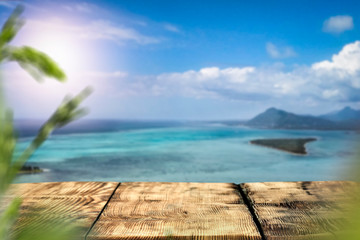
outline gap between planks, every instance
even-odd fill
[[[246,190],[247,189],[242,188],[243,183],[240,184],[236,184],[237,188],[238,191],[249,211],[258,230],[261,236],[261,239],[263,240],[267,240],[263,229],[259,219],[255,211],[253,203],[249,198],[248,194]]]
[[[121,182],[119,182],[115,188],[107,201],[104,206],[101,210],[96,218],[85,235],[85,238],[83,239],[87,240],[87,237],[89,233],[90,233],[92,229],[95,225],[106,208],[108,204],[121,184]]]
[[[268,240],[293,239],[293,240],[308,239],[316,240],[325,239],[331,239],[336,240],[345,238],[349,231],[353,231],[352,227],[353,221],[348,214],[352,211],[352,201],[358,201],[360,194],[360,184],[356,182],[344,181],[301,181],[297,182],[275,182],[245,183],[240,185],[246,193],[264,232],[265,236]]]

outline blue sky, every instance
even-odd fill
[[[88,85],[94,86],[95,91],[85,104],[91,111],[89,118],[156,119],[247,119],[272,106],[301,114],[320,114],[347,106],[360,108],[360,38],[359,34],[360,18],[360,1],[136,1],[104,1],[22,1],[26,8],[23,15],[27,22],[14,41],[13,45],[29,45],[48,53],[67,72],[68,82],[62,85],[49,78],[42,85],[35,82],[17,64],[7,64],[3,67],[7,97],[18,118],[46,118],[56,107],[67,93],[75,94]],[[16,4],[16,2],[0,2],[0,16],[3,23]]]

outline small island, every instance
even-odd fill
[[[42,169],[37,166],[31,166],[25,165],[20,169],[19,174],[28,174],[39,173],[43,172],[43,169]]]
[[[284,151],[295,154],[299,154],[303,155],[307,154],[305,146],[305,144],[309,142],[315,141],[318,139],[314,138],[295,138],[293,139],[259,139],[250,141],[251,144],[253,144],[272,148]]]

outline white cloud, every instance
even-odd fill
[[[149,75],[135,76],[121,71],[109,72],[84,72],[70,77],[69,79],[79,79],[79,85],[86,86],[80,79],[87,79],[96,90],[96,94],[101,94],[105,97],[113,96],[115,98],[119,97],[136,96],[180,97],[210,99],[224,99],[249,102],[260,102],[272,105],[279,105],[279,103],[291,103],[296,104],[300,102],[314,106],[327,102],[339,103],[344,102],[360,102],[360,41],[344,45],[342,50],[331,59],[315,63],[309,66],[297,66],[288,72],[277,63],[272,66],[260,67],[251,67],[253,66],[221,68],[215,66],[181,72],[164,73],[157,75]]]
[[[324,90],[322,94],[322,96],[326,99],[332,98],[338,96],[340,93],[339,89],[334,89],[332,90]]]
[[[0,1],[0,6],[7,8],[14,9],[16,7],[17,3],[2,1]]]
[[[253,81],[253,74],[256,74],[256,67],[237,67],[221,69],[217,67],[210,67],[208,68],[203,68],[197,71],[191,70],[181,73],[167,73],[156,76],[153,80],[153,84],[157,86],[157,94],[159,94],[159,85],[163,91],[162,94],[167,95],[181,95],[189,97],[202,98],[210,97],[211,98],[227,97],[240,99],[243,98],[250,98],[250,94],[254,93],[258,96],[260,95],[256,89],[257,87]]]
[[[29,109],[36,109],[36,106],[43,106],[38,110],[42,112],[47,112],[47,115],[51,114],[53,110],[57,107],[64,97],[69,94],[76,95],[87,86],[93,87],[94,91],[90,98],[104,98],[105,95],[108,98],[135,95],[139,87],[135,86],[139,83],[127,82],[128,73],[121,71],[108,72],[94,71],[80,71],[67,73],[68,78],[65,83],[61,83],[53,79],[48,79],[40,84],[36,81],[26,72],[22,69],[18,68],[3,70],[4,84],[8,99],[14,109],[23,109],[23,106],[33,106]]]
[[[217,67],[208,67],[210,68],[206,68],[200,69],[200,70],[197,74],[196,72],[197,78],[197,79],[201,81],[205,81],[218,78],[220,75],[220,69]]]
[[[329,73],[333,74],[335,70],[344,74],[348,74],[353,75],[357,74],[360,68],[360,41],[354,41],[356,42],[345,45],[339,53],[333,55],[331,61],[326,60],[313,64],[312,68],[319,71],[324,71],[325,73]]]
[[[128,76],[128,73],[126,72],[121,71],[107,72],[91,71],[86,72],[82,73],[83,76],[92,78],[97,79],[104,80],[102,79],[117,78],[119,79],[124,78]]]
[[[116,26],[110,22],[102,20],[97,20],[99,21],[94,21],[80,33],[80,36],[91,39],[104,39],[113,41],[118,43],[122,43],[124,41],[133,41],[139,44],[150,44],[159,43],[160,39],[144,35],[140,33],[134,29],[121,26]]]
[[[320,61],[308,66],[296,66],[290,71],[285,70],[277,63],[272,66],[260,67],[251,66],[222,68],[215,66],[181,72],[175,72],[152,75],[135,76],[121,71],[107,72],[96,72],[92,71],[73,74],[68,77],[72,82],[65,88],[66,92],[77,92],[86,85],[91,85],[95,87],[94,97],[110,99],[123,98],[137,96],[146,97],[150,96],[165,97],[181,97],[197,99],[221,99],[251,103],[257,102],[271,106],[280,106],[284,104],[296,106],[300,103],[307,107],[319,106],[325,103],[334,105],[348,103],[360,103],[360,41],[356,41],[345,46],[329,60]],[[26,81],[36,86],[31,87],[26,85],[12,84],[13,90],[8,92],[13,96],[26,96],[28,100],[37,97],[29,95],[37,93],[41,99],[45,97],[30,89],[40,87],[33,81]],[[46,97],[50,99],[56,96],[61,97],[65,93],[58,91],[59,87],[54,82],[52,86],[44,88],[51,89]]]
[[[164,25],[164,29],[168,31],[178,33],[180,32],[179,28],[171,24],[167,24],[169,23],[165,24]]]
[[[334,16],[324,21],[323,27],[323,31],[326,32],[335,34],[339,34],[343,32],[348,30],[352,30],[354,26],[352,17],[347,15],[341,15],[337,16]]]
[[[148,94],[170,96],[177,95],[198,98],[220,98],[244,101],[278,101],[295,102],[299,101],[315,105],[320,102],[324,101],[347,102],[360,102],[360,41],[345,45],[341,51],[333,56],[331,60],[327,60],[315,63],[309,66],[295,66],[292,70],[287,71],[276,65],[272,67],[235,67],[222,69],[218,67],[210,67],[182,72],[166,73],[155,76],[151,76],[143,77],[140,82],[145,86],[140,94]]]
[[[62,7],[68,11],[73,12],[87,13],[91,13],[97,9],[99,8],[96,5],[84,2],[80,2],[82,3],[77,3],[69,5],[65,5]]]
[[[183,73],[167,73],[159,75],[156,79],[163,80],[165,79],[173,81],[187,81],[196,83],[200,83],[213,82],[222,81],[238,83],[242,83],[246,82],[248,77],[251,73],[255,71],[255,67],[229,68],[221,69],[217,67],[210,67],[206,68],[203,68],[198,71],[191,70]]]
[[[318,78],[323,77],[323,78],[334,79],[351,84],[351,86],[356,88],[360,88],[360,41],[354,41],[356,42],[345,45],[341,51],[337,54],[333,54],[331,61],[327,60],[316,63],[311,66],[315,73]]]
[[[145,35],[141,33],[135,29],[123,26],[119,26],[109,21],[102,20],[90,21],[89,23],[85,24],[73,22],[70,24],[61,19],[57,18],[50,18],[45,20],[41,20],[31,19],[27,20],[26,28],[30,29],[34,32],[41,30],[40,32],[53,31],[57,31],[66,34],[71,35],[75,38],[81,38],[97,40],[106,40],[114,42],[118,44],[123,44],[127,42],[134,42],[141,45],[154,44],[161,42],[160,38]]]
[[[78,12],[90,13],[94,11],[92,10],[96,8],[96,6],[95,5],[84,2],[83,3],[79,3],[74,5],[75,10],[80,11]]]
[[[86,2],[81,2],[72,1],[64,3],[61,7],[66,10],[72,14],[76,14],[80,16],[85,16],[91,14],[92,17],[101,15],[106,16],[110,15],[111,13],[108,9],[104,8],[103,8],[101,4],[97,4]]]
[[[120,45],[131,43],[143,45],[154,44],[160,43],[164,38],[153,36],[143,33],[144,29],[143,27],[147,25],[147,22],[140,20],[135,16],[127,16],[115,17],[107,10],[98,5],[86,2],[78,2],[70,3],[70,2],[60,6],[62,9],[57,10],[54,6],[51,7],[32,5],[25,3],[26,7],[33,10],[30,16],[38,16],[26,20],[25,29],[31,29],[27,32],[35,32],[40,35],[51,34],[55,32],[70,36],[74,39],[82,38],[83,39],[112,41]],[[65,9],[77,18],[64,18],[59,15]],[[11,6],[12,3],[4,3],[3,6]],[[24,31],[23,29],[20,33],[21,35]]]
[[[292,47],[287,46],[280,48],[273,44],[274,43],[268,42],[266,45],[266,50],[267,52],[271,57],[276,59],[281,58],[287,58],[296,56],[296,52],[294,51]]]

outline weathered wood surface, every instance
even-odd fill
[[[355,199],[359,202],[359,184],[352,182],[282,182],[250,183],[240,184],[246,200],[244,201],[235,184],[225,183],[148,183],[142,182],[120,183],[81,182],[39,183],[15,184],[7,193],[0,204],[0,212],[14,196],[20,196],[23,200],[20,219],[18,223],[19,228],[29,221],[29,213],[43,221],[47,221],[47,215],[58,214],[63,219],[75,219],[76,224],[82,227],[82,236],[92,240],[111,239],[213,239],[261,239],[259,228],[267,240],[280,239],[345,239],[342,234],[347,230],[348,222],[344,217],[346,213],[355,210],[347,205],[349,199]],[[44,210],[40,212],[32,212],[34,208]]]
[[[58,217],[65,220],[68,219],[74,220],[76,225],[80,227],[81,233],[84,237],[86,233],[90,228],[97,217],[118,185],[116,182],[61,182],[57,183],[37,183],[15,184],[10,189],[4,197],[4,202],[8,203],[16,196],[21,197],[23,201],[20,211],[20,217],[16,226],[20,227],[25,224],[31,219],[39,220],[40,223],[47,221],[52,218],[54,218],[54,214]],[[3,208],[7,204],[0,204]]]
[[[354,197],[359,185],[353,182],[282,182],[248,183],[240,185],[245,191],[252,204],[265,236],[267,240],[280,239],[340,239],[339,234],[346,228],[347,222],[345,217],[347,212],[351,210],[347,204],[350,199]]]
[[[130,239],[134,240],[141,239],[255,239],[262,239],[249,211],[238,192],[236,185],[227,183],[165,183],[133,182],[131,183],[122,183],[115,193],[97,222],[86,239]]]

